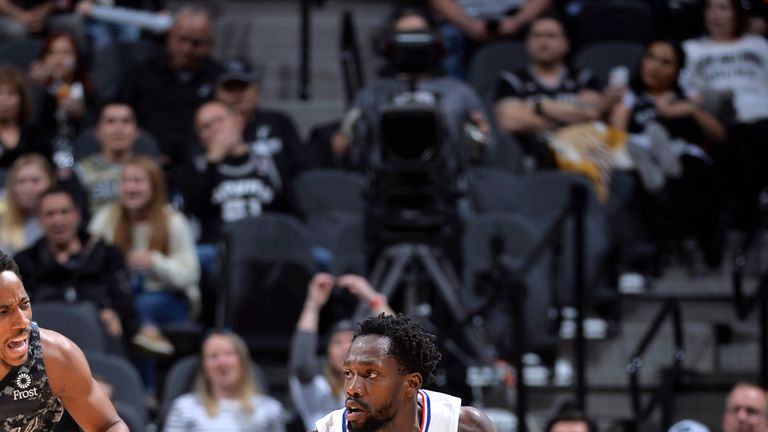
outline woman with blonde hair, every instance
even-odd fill
[[[5,198],[0,221],[0,247],[5,253],[10,255],[33,244],[42,234],[42,229],[38,223],[36,215],[36,209],[40,194],[55,183],[54,172],[49,162],[43,157],[37,154],[27,154],[19,157],[10,168],[5,184]]]
[[[254,380],[247,346],[241,338],[232,332],[214,332],[207,337],[203,343],[201,353],[201,362],[194,390],[175,399],[169,412],[164,428],[165,432],[234,431],[243,432],[282,432],[286,429],[283,420],[283,409],[280,403],[271,397],[262,394]]]
[[[133,340],[135,344],[150,351],[169,355],[173,353],[173,346],[162,334],[158,328],[158,324],[188,321],[199,305],[200,294],[198,286],[200,270],[193,237],[187,219],[168,204],[164,175],[155,161],[145,156],[137,156],[125,163],[120,180],[120,189],[117,203],[105,207],[94,216],[89,227],[89,232],[103,238],[123,252],[132,275],[132,284],[136,301],[136,309],[142,323],[142,328]]]

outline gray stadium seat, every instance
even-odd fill
[[[491,242],[497,236],[503,239],[504,248],[503,252],[514,266],[519,266],[532,250],[541,237],[540,229],[523,217],[518,215],[497,213],[472,216],[467,223],[464,236],[465,279],[470,287],[477,271],[487,270],[493,262]],[[547,312],[552,301],[546,275],[548,261],[546,255],[524,277],[527,287],[524,303],[525,313],[525,330],[529,345],[523,348],[524,352],[551,353],[555,350],[557,339],[553,331],[554,326]],[[496,344],[502,356],[511,355],[514,348],[511,337],[512,320],[510,315],[511,311],[511,293],[505,291],[503,286],[500,290],[494,293],[483,293],[491,296],[491,305],[484,315],[486,328]]]
[[[468,73],[468,81],[481,97],[485,99],[492,97],[500,71],[509,70],[513,71],[526,66],[528,63],[528,56],[523,43],[519,41],[504,41],[483,46],[473,57],[470,63]]]
[[[362,216],[365,206],[364,194],[365,186],[365,179],[361,174],[349,171],[330,169],[314,169],[301,173],[294,182],[293,189],[297,205],[304,219],[311,234],[314,244],[330,249],[336,242],[342,229],[351,221],[358,219]]]
[[[29,38],[25,39],[13,39],[0,42],[0,63],[10,64],[17,67],[26,75],[30,65],[39,55],[43,45],[42,39],[36,38]]]
[[[96,308],[92,303],[36,303],[32,305],[33,319],[43,328],[57,331],[75,342],[86,354],[95,353],[104,353],[106,344],[105,333]]]
[[[287,355],[291,336],[299,316],[306,293],[306,286],[314,271],[314,263],[311,253],[312,244],[309,234],[303,224],[292,216],[266,213],[256,218],[247,218],[225,226],[226,253],[225,258],[225,273],[228,282],[225,308],[220,308],[220,321],[231,326],[248,344],[253,354],[269,354],[273,360]]]
[[[112,399],[125,405],[129,405],[134,413],[139,416],[136,418],[141,421],[142,426],[147,424],[148,416],[144,403],[144,392],[140,375],[134,366],[124,358],[119,356],[100,353],[89,353],[87,357],[91,370],[93,376],[102,378],[108,382],[113,386],[113,395]]]
[[[641,59],[644,49],[642,44],[634,42],[609,41],[611,42],[596,42],[578,51],[573,59],[574,66],[579,69],[589,69],[596,75],[602,87],[607,86],[611,70],[615,67],[620,65],[625,66],[629,69],[630,74],[635,71]]]
[[[644,45],[649,42],[653,33],[653,18],[650,5],[646,2],[630,0],[603,0],[601,1],[586,1],[575,24],[575,30],[573,38],[573,45],[579,49],[598,42],[617,41],[631,41]]]

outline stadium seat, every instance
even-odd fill
[[[130,406],[138,416],[137,420],[140,420],[142,426],[147,424],[148,416],[144,403],[144,392],[140,375],[133,365],[124,358],[119,356],[100,353],[90,353],[87,357],[91,370],[93,376],[102,378],[107,382],[111,384],[113,388],[112,400]]]
[[[93,353],[104,353],[106,345],[105,333],[96,308],[92,303],[55,303],[34,303],[33,308],[33,317],[40,327],[56,331],[67,337],[77,344],[87,355]]]
[[[301,311],[307,285],[314,271],[314,262],[311,253],[312,244],[309,233],[301,222],[292,216],[266,213],[256,218],[247,218],[228,225],[225,229],[225,273],[227,280],[227,291],[219,319],[245,339],[254,355],[265,354],[275,361],[283,355],[286,359],[292,333]]]
[[[519,204],[516,195],[516,190],[519,184],[519,177],[504,171],[492,168],[487,168],[475,167],[470,170],[468,175],[469,185],[469,191],[468,195],[471,203],[474,210],[480,213],[496,213],[513,212],[518,209]]]
[[[650,6],[645,2],[629,0],[597,0],[585,2],[580,14],[576,21],[573,39],[573,45],[577,50],[597,42],[620,41],[631,41],[644,45],[649,42],[653,34],[653,18]]]
[[[0,42],[0,63],[9,64],[15,66],[26,74],[30,65],[39,55],[42,49],[43,43],[42,39],[36,38],[28,38],[26,39],[13,39]]]
[[[481,97],[486,100],[492,98],[498,78],[500,72],[506,70],[516,70],[526,66],[528,63],[528,56],[523,43],[518,41],[504,41],[483,46],[474,56],[470,63],[468,73],[468,81]]]
[[[635,71],[641,59],[644,49],[643,45],[635,42],[596,42],[578,51],[573,59],[573,65],[579,69],[589,69],[596,75],[602,87],[609,85],[609,78],[611,70],[618,66],[626,66],[631,73]]]

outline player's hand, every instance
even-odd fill
[[[378,294],[368,282],[366,279],[358,275],[352,274],[341,275],[337,280],[337,284],[347,290],[361,301],[368,303]]]
[[[109,335],[114,337],[118,337],[122,336],[123,332],[123,328],[119,317],[113,309],[109,308],[105,308],[100,310],[100,318],[106,330]]]
[[[316,310],[320,310],[327,302],[335,284],[335,280],[333,276],[327,273],[321,273],[316,274],[309,283],[307,297],[305,305]]]

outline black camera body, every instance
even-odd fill
[[[369,262],[373,263],[380,251],[389,246],[406,243],[426,244],[441,249],[452,248],[460,236],[460,228],[457,206],[457,175],[450,170],[444,145],[443,120],[438,103],[438,95],[413,92],[396,95],[392,106],[384,109],[379,113],[378,159],[369,170],[366,198],[366,239],[370,249],[368,254]]]
[[[384,52],[394,72],[399,74],[420,75],[432,73],[439,68],[440,62],[444,55],[443,45],[438,35],[430,31],[407,31],[403,32],[394,32],[389,39]]]

